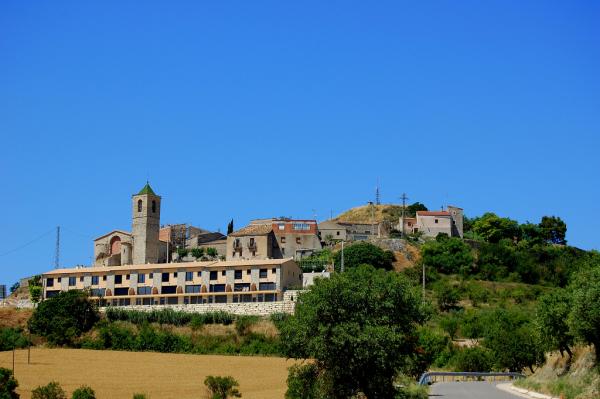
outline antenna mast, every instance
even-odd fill
[[[59,267],[60,246],[60,226],[57,226],[56,231],[56,239],[55,258],[55,269],[58,269]]]
[[[379,179],[377,179],[376,193],[375,204],[377,205],[381,205],[380,196]]]

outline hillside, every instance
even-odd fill
[[[352,208],[342,213],[333,219],[339,221],[361,223],[369,224],[375,222],[382,222],[384,221],[397,223],[402,213],[402,205],[386,204],[380,205],[365,205]]]

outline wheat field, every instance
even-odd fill
[[[29,399],[34,388],[52,381],[59,382],[69,397],[73,390],[82,385],[90,385],[95,391],[98,399],[131,399],[134,393],[146,393],[149,399],[171,398],[175,399],[208,398],[203,382],[206,375],[232,375],[240,384],[239,388],[244,399],[279,399],[285,397],[287,370],[294,361],[273,357],[258,357],[170,354],[146,352],[126,352],[71,349],[53,349],[31,348],[31,364],[27,365],[27,350],[17,350],[15,358],[15,375],[19,385],[17,392],[25,399]],[[12,368],[12,352],[0,352],[0,367]]]

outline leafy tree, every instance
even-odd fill
[[[218,256],[218,252],[216,248],[212,247],[208,247],[206,250],[206,253],[209,257],[213,258]]]
[[[559,350],[562,354],[565,350],[571,358],[572,354],[570,348],[573,344],[574,338],[569,329],[568,318],[571,307],[571,296],[565,289],[560,289],[548,293],[540,297],[538,301],[536,315],[536,325],[540,335],[548,345],[547,350]]]
[[[473,263],[473,257],[471,253],[471,248],[460,239],[454,237],[450,238],[441,236],[435,241],[429,241],[422,245],[421,252],[422,261],[427,267],[431,267],[442,273],[451,274],[456,273],[469,274]]]
[[[32,391],[31,399],[67,399],[65,391],[61,387],[58,382],[51,382],[45,386],[40,386]]]
[[[533,374],[533,366],[538,366],[544,363],[544,352],[536,329],[529,323],[526,315],[518,311],[499,308],[491,314],[493,322],[488,323],[484,337],[483,345],[492,351],[495,361],[495,368],[502,370],[507,369],[514,372],[520,372],[527,366]]]
[[[189,250],[185,248],[177,248],[177,253],[179,257],[179,259],[183,258],[187,256],[189,252]]]
[[[6,328],[0,328],[0,351],[6,351],[11,350],[14,348],[22,348],[26,347],[30,344],[29,339],[25,336],[20,328],[14,328],[8,327]]]
[[[416,351],[416,355],[414,360],[414,364],[407,373],[411,375],[420,375],[425,371],[433,364],[435,364],[443,366],[446,362],[444,358],[449,356],[449,349],[453,347],[449,338],[444,334],[427,326],[421,326],[418,330],[418,341]]]
[[[519,226],[521,239],[531,244],[539,244],[544,242],[542,235],[542,231],[539,224],[535,224],[527,222]]]
[[[64,345],[73,344],[77,338],[84,332],[88,332],[99,319],[98,311],[95,304],[89,300],[86,293],[78,290],[69,290],[71,291],[61,292],[56,296],[40,303],[29,320],[28,322],[29,330],[34,333],[46,337],[51,344]]]
[[[600,365],[600,283],[600,263],[589,270],[585,270],[579,273],[574,279],[572,286],[572,303],[570,315],[568,320],[571,330],[577,338],[588,344],[593,344],[595,349],[596,357],[596,362]]]
[[[211,395],[211,399],[225,399],[237,397],[241,397],[241,394],[237,388],[239,384],[233,377],[229,376],[222,377],[220,376],[207,376],[204,382],[208,389]]]
[[[87,386],[80,386],[82,387],[76,389],[73,393],[72,395],[72,399],[96,399],[95,393],[93,389],[91,387]]]
[[[322,396],[332,399],[346,398],[361,392],[370,398],[392,398],[395,392],[393,381],[398,372],[410,368],[417,346],[417,326],[425,321],[427,315],[418,289],[411,285],[405,276],[366,265],[362,265],[337,274],[328,279],[318,279],[310,290],[299,297],[294,316],[290,317],[281,327],[281,339],[284,353],[289,357],[300,359],[313,358],[318,371],[320,386],[327,390]]]
[[[313,363],[301,365],[294,365],[289,368],[289,372],[287,380],[287,390],[285,395],[285,399],[324,399],[328,398],[323,394],[329,390],[321,385],[323,380],[319,378],[319,370],[317,365]]]
[[[393,252],[389,251],[385,251],[377,246],[367,242],[361,241],[344,248],[344,264],[346,269],[353,268],[363,264],[370,265],[374,267],[389,270],[393,269],[393,263],[395,259]],[[334,256],[335,265],[338,272],[341,265],[341,251],[338,251]]]
[[[438,306],[441,311],[447,311],[455,308],[460,300],[460,295],[457,289],[453,287],[445,281],[441,281],[441,282],[435,285],[434,288],[435,293]]]
[[[543,216],[541,221],[539,227],[541,233],[541,237],[550,243],[555,244],[560,244],[565,245],[567,242],[565,238],[566,236],[567,227],[564,221],[560,217],[552,216]]]
[[[231,220],[228,224],[227,229],[227,235],[233,233],[234,229],[234,222],[232,218]]]
[[[472,230],[485,240],[492,243],[496,243],[503,239],[511,239],[518,238],[520,232],[518,222],[515,221],[508,218],[502,218],[493,213],[486,213],[481,217],[476,219],[473,223]]]
[[[203,256],[205,251],[204,248],[205,247],[197,247],[191,249],[191,254],[194,258],[199,259]]]
[[[441,318],[439,322],[440,326],[449,336],[451,340],[454,340],[459,329],[460,325],[460,320],[455,314],[451,314]]]
[[[419,202],[416,202],[412,204],[407,206],[405,217],[415,217],[417,211],[427,211],[428,209],[425,205]]]
[[[29,285],[28,287],[30,296],[30,300],[35,304],[39,303],[41,299],[42,293],[42,288],[41,286]]]
[[[19,399],[20,396],[15,391],[18,386],[18,382],[14,378],[12,370],[4,368],[0,368],[0,399]]]

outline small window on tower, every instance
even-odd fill
[[[142,212],[142,200],[140,199],[137,204],[138,212]]]
[[[152,212],[155,213],[156,211],[156,201],[153,200],[152,203]]]

